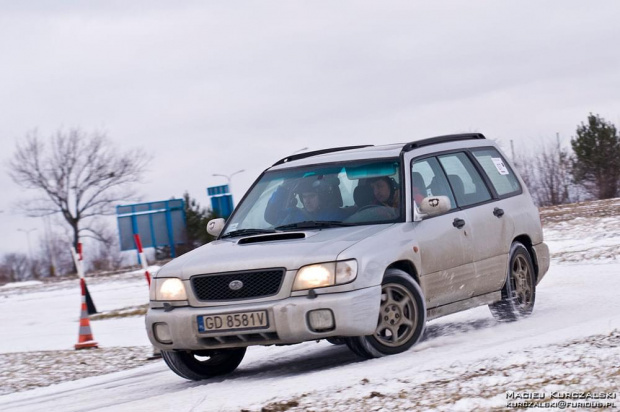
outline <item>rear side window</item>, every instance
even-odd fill
[[[454,153],[440,156],[439,160],[446,173],[449,182],[459,207],[469,206],[470,205],[487,201],[491,199],[491,195],[482,178],[475,168],[473,164],[465,153]]]
[[[505,196],[520,193],[521,187],[516,177],[499,152],[493,148],[472,150],[473,155],[484,170],[496,191],[499,196]]]

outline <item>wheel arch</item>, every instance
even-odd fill
[[[418,272],[413,262],[409,260],[401,260],[391,263],[385,270],[392,269],[397,269],[401,270],[409,275],[417,284],[421,286]]]
[[[532,243],[531,238],[525,234],[521,234],[513,239],[512,243],[519,242],[523,244],[528,251],[534,267],[535,283],[538,283],[539,267],[538,260],[534,249]]]

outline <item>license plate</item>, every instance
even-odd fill
[[[204,333],[224,331],[230,331],[250,329],[263,329],[269,327],[268,320],[267,311],[253,311],[251,312],[243,312],[215,315],[208,315],[198,316],[198,328],[199,332]]]

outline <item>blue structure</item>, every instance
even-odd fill
[[[229,192],[229,185],[220,185],[222,186],[207,187],[207,193],[211,200],[212,210],[219,216],[226,219],[232,214],[233,208],[233,201],[232,196]]]
[[[176,257],[175,245],[184,244],[186,239],[186,226],[185,205],[183,199],[172,199],[170,200],[117,206],[116,210],[120,241],[120,247],[121,251],[130,250],[137,250],[134,241],[134,234],[139,234],[141,239],[143,248],[169,246],[172,258]]]

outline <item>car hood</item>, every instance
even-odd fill
[[[335,261],[340,253],[353,245],[366,238],[387,229],[393,224],[360,226],[291,232],[216,240],[187,253],[163,266],[158,273],[156,277],[179,277],[187,280],[192,275],[269,268],[282,267],[288,270],[295,270],[305,265],[320,262]]]

